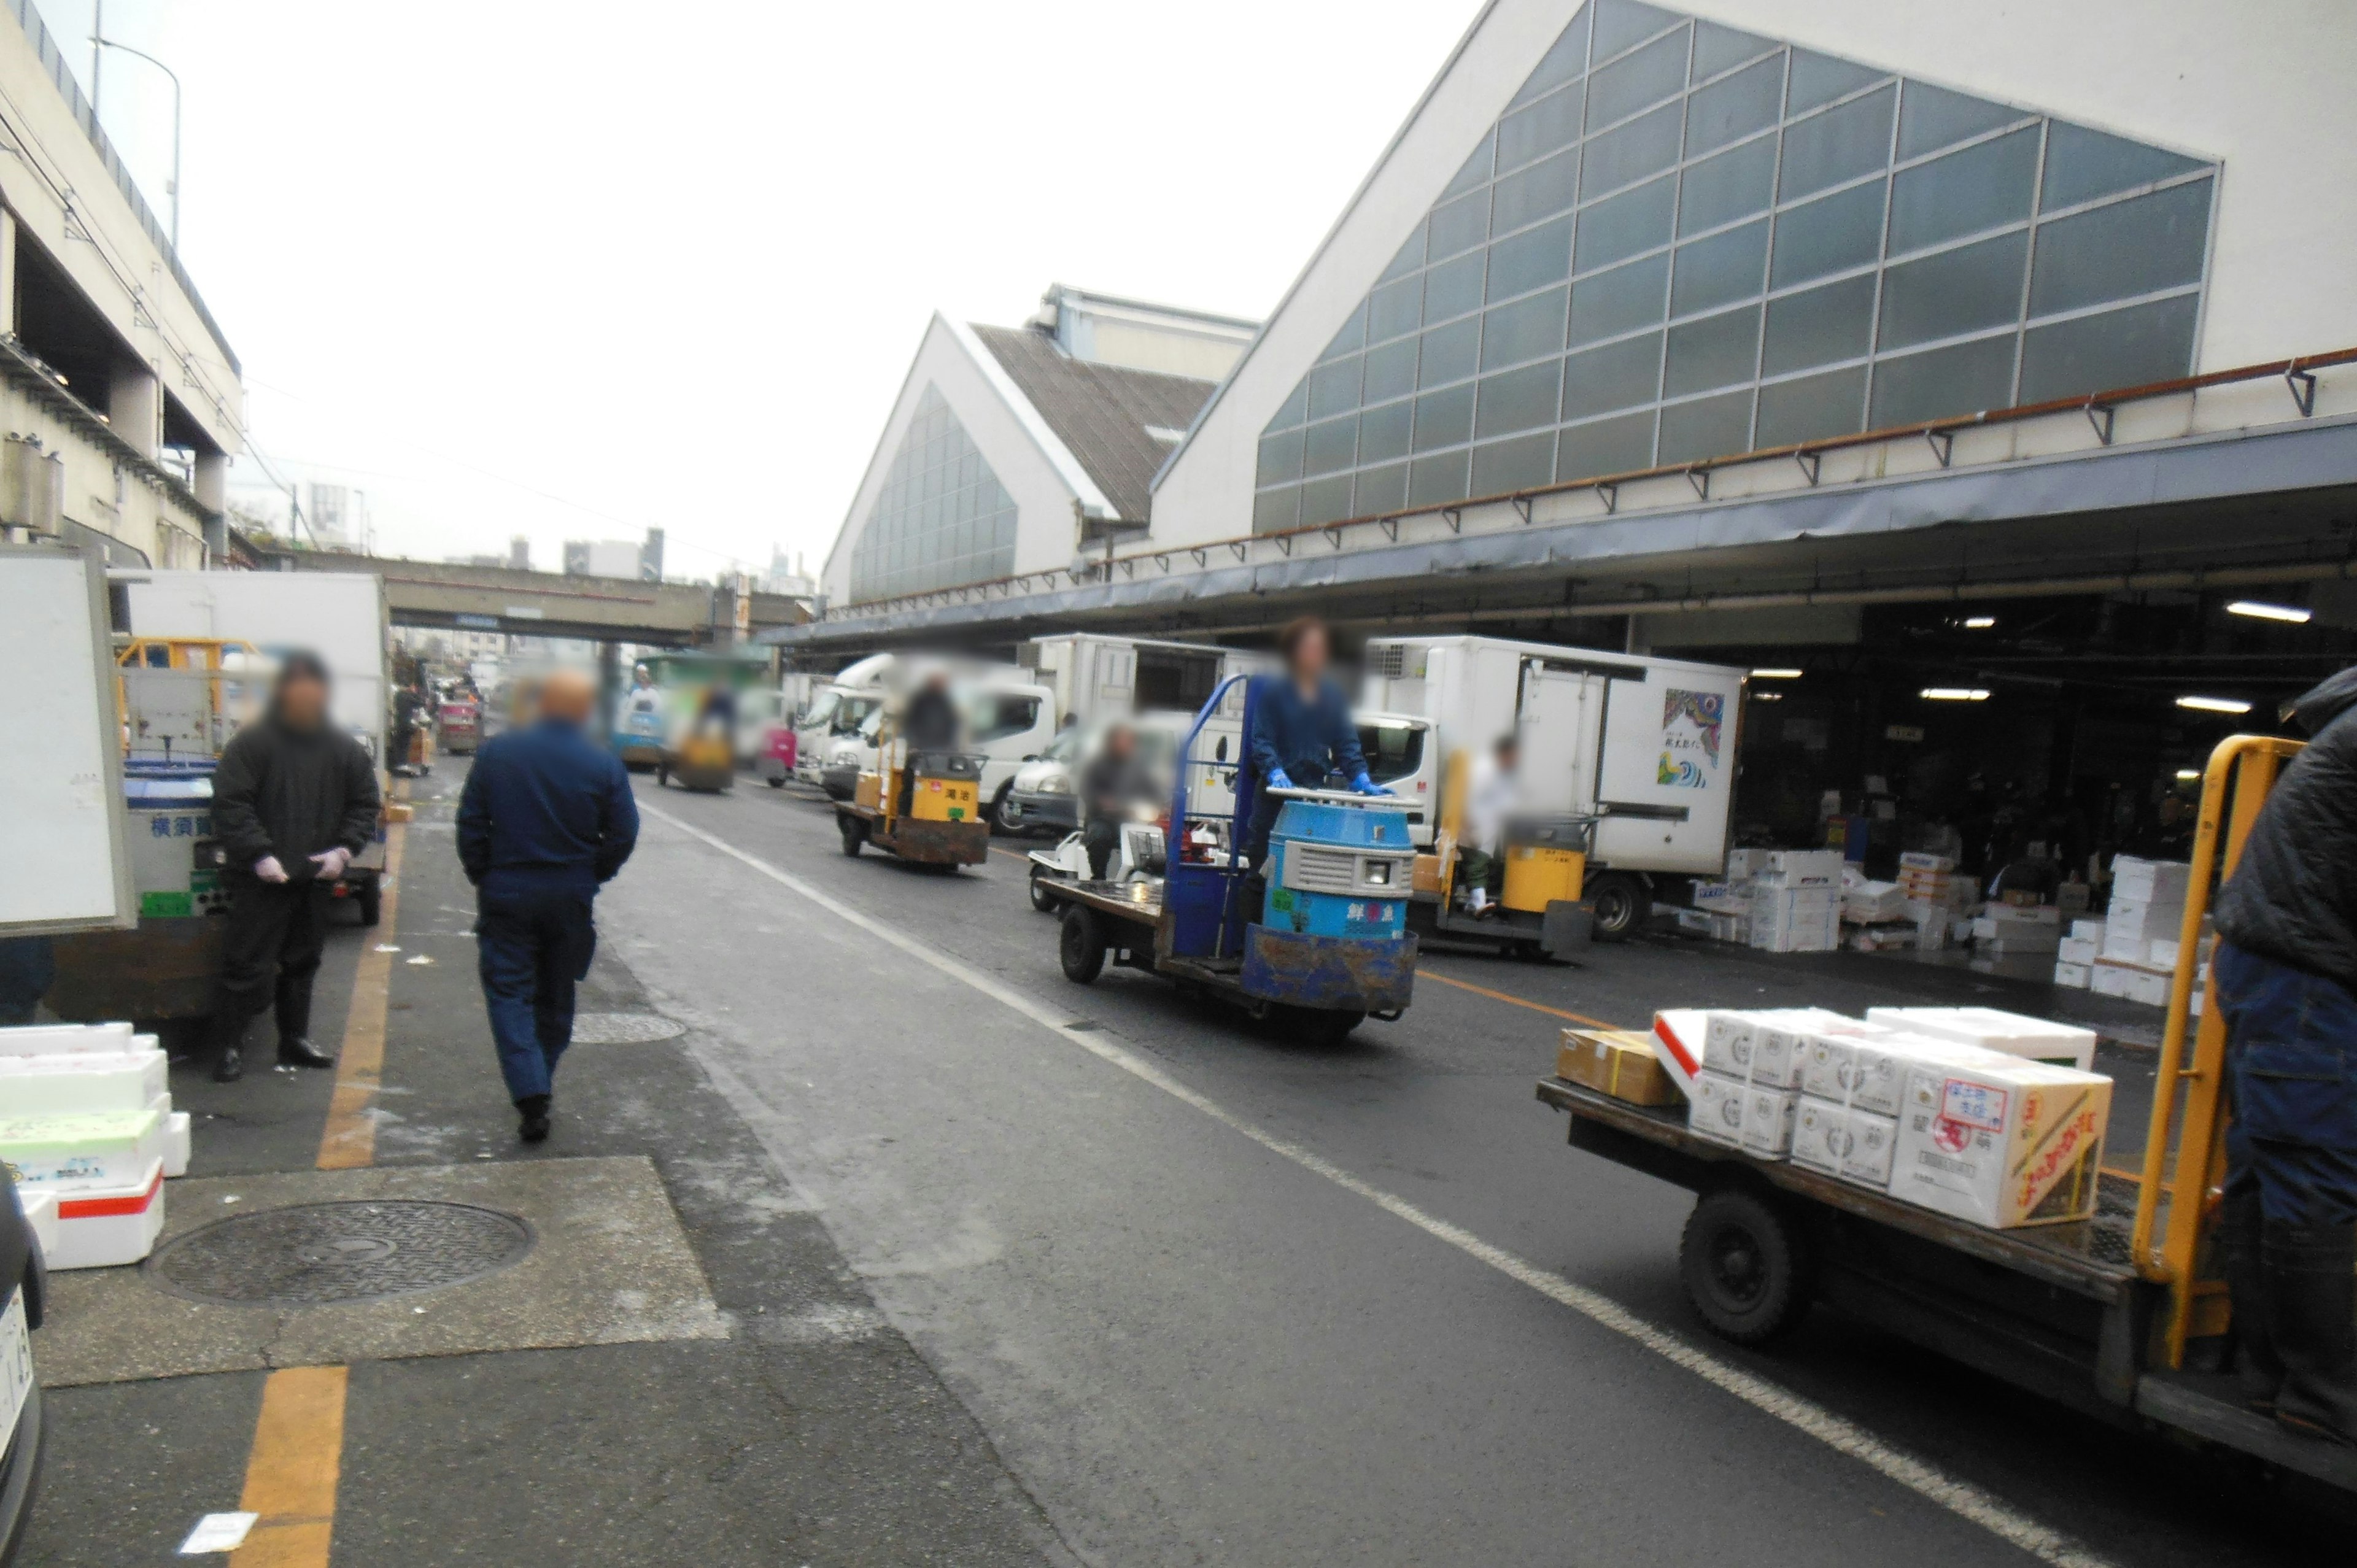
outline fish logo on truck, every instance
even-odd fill
[[[1662,749],[1657,772],[1657,783],[1673,787],[1706,788],[1719,763],[1726,700],[1724,693],[1670,689],[1665,693]]]

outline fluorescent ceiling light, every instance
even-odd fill
[[[1940,687],[1922,688],[1920,694],[1923,700],[1943,702],[1985,702],[1991,694],[1986,689]]]
[[[1996,618],[1989,616],[1975,616],[1965,618],[1962,624],[1968,629],[1986,629],[1996,627]]]
[[[2185,709],[2227,714],[2238,715],[2249,713],[2252,704],[2246,701],[2212,696],[2188,695],[2176,698],[2176,705]]]
[[[2175,771],[2175,778],[2180,781],[2192,781],[2201,779],[2202,775],[2199,769],[2191,768],[2181,768]]]
[[[1795,680],[1803,677],[1803,670],[1792,667],[1766,667],[1751,669],[1750,675],[1752,679],[1764,680]]]
[[[2244,617],[2296,624],[2307,624],[2312,618],[2312,611],[2307,607],[2275,604],[2258,601],[2241,600],[2231,603],[2226,607],[2228,613]]]
[[[1783,700],[1783,694],[1780,692],[1760,692],[1752,694],[1753,700],[1760,702],[1774,702]]]

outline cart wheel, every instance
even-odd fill
[[[1064,911],[1060,936],[1060,955],[1062,971],[1068,980],[1082,984],[1090,984],[1100,975],[1105,961],[1106,944],[1101,921],[1093,911],[1080,904],[1072,904]]]
[[[1028,892],[1030,902],[1035,910],[1045,913],[1054,913],[1057,901],[1045,891],[1043,885],[1045,880],[1041,869],[1035,865],[1029,873]]]
[[[1681,1275],[1688,1298],[1712,1332],[1746,1347],[1763,1345],[1789,1331],[1805,1316],[1812,1300],[1810,1262],[1805,1241],[1781,1211],[1749,1191],[1727,1187],[1701,1197],[1680,1239]]]
[[[1594,912],[1592,940],[1598,942],[1619,942],[1632,935],[1650,912],[1650,902],[1639,883],[1625,875],[1609,874],[1597,878],[1587,889]]]
[[[658,763],[655,769],[659,787],[669,788],[671,775],[668,765],[663,763]]]
[[[361,926],[365,928],[374,928],[380,924],[382,907],[382,885],[377,880],[371,879],[358,890],[355,898]]]
[[[1365,1019],[1364,1012],[1303,1009],[1298,1014],[1307,1040],[1321,1047],[1340,1047]]]
[[[847,813],[838,813],[838,822],[842,852],[846,856],[858,856],[867,837],[867,825],[861,819]]]

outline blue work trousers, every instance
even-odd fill
[[[596,948],[592,892],[560,887],[483,892],[479,897],[478,937],[479,974],[503,1077],[512,1101],[551,1093],[554,1068],[571,1042],[576,983],[587,974]]]
[[[2227,1026],[2226,1085],[2233,1118],[2226,1135],[2229,1200],[2256,1189],[2266,1221],[2305,1227],[2336,1226],[2357,1221],[2357,996],[2341,984],[2221,942],[2215,950],[2209,996]]]

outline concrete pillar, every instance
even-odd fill
[[[225,454],[199,451],[194,457],[192,489],[199,502],[209,510],[217,513],[226,510],[226,478],[229,461]]]
[[[1631,614],[1626,618],[1624,652],[1633,655],[1646,655],[1652,652],[1651,628],[1644,615]]]
[[[153,461],[160,452],[163,407],[160,378],[147,365],[125,363],[115,367],[109,390],[108,419],[113,429],[144,456]]]
[[[0,330],[14,335],[17,329],[16,256],[17,249],[17,224],[14,213],[0,208]]]
[[[619,670],[619,647],[613,640],[603,640],[597,644],[599,678],[598,686],[600,696],[597,714],[591,726],[593,734],[605,735],[618,707],[622,690],[622,680]]]

